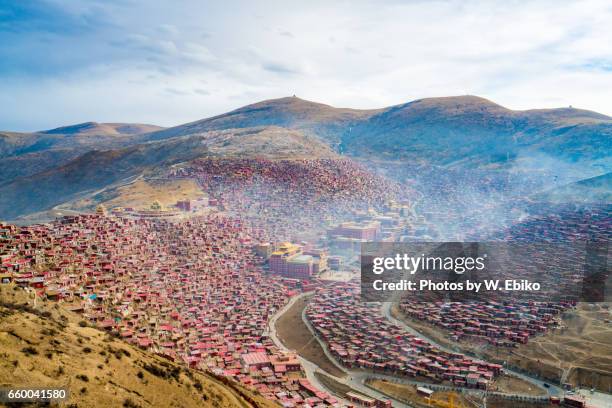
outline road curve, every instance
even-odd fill
[[[381,312],[384,317],[392,323],[401,327],[412,334],[417,336],[446,352],[459,352],[464,354],[471,355],[471,353],[467,353],[459,348],[451,348],[444,346],[427,336],[416,330],[404,322],[393,317],[391,312],[392,302],[386,302],[382,304]],[[529,382],[535,386],[547,391],[549,395],[562,397],[564,394],[564,390],[556,385],[547,382],[513,370],[506,367],[504,367],[504,371],[509,374]],[[549,385],[549,389],[544,386],[545,383]],[[481,357],[475,356],[477,358]]]
[[[344,398],[326,387],[319,381],[315,375],[316,371],[322,373],[341,383],[349,386],[359,392],[372,398],[385,399],[391,399],[393,407],[402,408],[411,408],[413,407],[400,401],[395,400],[386,395],[367,387],[364,383],[367,378],[360,373],[347,370],[338,363],[329,353],[325,344],[315,335],[310,323],[306,320],[304,310],[302,314],[302,319],[316,340],[319,342],[328,358],[340,369],[348,375],[344,378],[339,378],[328,373],[317,365],[298,354],[298,357],[304,369],[307,378],[312,384],[318,388],[326,391],[338,398],[343,404],[352,406],[354,404]],[[299,295],[292,297],[288,303],[281,309],[274,314],[268,323],[268,327],[269,335],[277,347],[284,351],[290,351],[282,342],[278,337],[275,325],[279,318],[293,306],[295,302],[302,298],[312,294],[314,292],[306,292]]]
[[[275,313],[270,319],[268,323],[268,334],[276,346],[283,351],[289,352],[293,350],[288,349],[279,338],[276,331],[276,323],[280,317],[290,309],[295,303],[297,301],[313,293],[314,292],[305,292],[303,293],[292,297],[286,305]],[[322,390],[326,391],[335,396],[344,404],[348,405],[350,402],[330,390],[321,383],[315,375],[317,371],[328,374],[317,365],[298,354],[298,358],[304,370],[307,379],[316,387]]]
[[[354,370],[343,367],[328,350],[327,344],[318,337],[312,326],[306,317],[305,309],[302,313],[302,320],[316,340],[321,346],[325,354],[336,366],[348,375],[342,379],[328,373],[317,365],[301,356],[299,358],[303,365],[307,378],[317,387],[327,391],[339,398],[343,403],[351,404],[319,382],[315,375],[316,372],[324,373],[335,380],[367,396],[380,399],[388,399],[392,401],[393,407],[411,408],[413,406],[372,389],[365,382],[370,379],[381,379],[404,384],[431,386],[431,384],[415,380],[360,370]],[[453,352],[461,352],[461,350],[453,350],[439,344],[391,315],[391,303],[383,303],[381,310],[382,315],[394,324],[398,325],[411,333],[420,337],[443,350]],[[289,351],[288,349],[277,336],[275,325],[279,317],[283,315],[296,301],[313,293],[307,292],[291,298],[289,302],[269,320],[269,334],[274,343],[282,350]],[[510,374],[525,380],[544,389],[542,381],[511,370],[504,369]],[[551,395],[563,395],[563,391],[552,384],[548,390]],[[466,393],[483,396],[483,391],[474,389],[463,389]],[[518,396],[523,394],[514,394]]]

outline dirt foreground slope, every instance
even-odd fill
[[[56,304],[38,301],[35,309],[32,300],[21,290],[8,285],[0,285],[0,386],[65,387],[69,389],[70,399],[61,406],[79,407],[276,407],[274,403],[265,400],[237,384],[218,379],[208,374],[187,369],[167,360],[138,349],[99,330],[88,326],[76,315]]]

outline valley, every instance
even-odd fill
[[[429,388],[441,402],[454,395],[463,406],[478,406],[488,397],[505,404],[517,397],[541,407],[570,395],[563,388],[591,387],[605,392],[609,385],[606,332],[608,324],[607,308],[566,303],[556,325],[540,330],[519,347],[510,349],[469,339],[450,339],[446,331],[403,314],[412,301],[390,309],[358,300],[360,243],[368,241],[395,242],[489,240],[536,242],[577,241],[588,237],[609,241],[609,157],[596,152],[609,145],[610,117],[576,109],[512,111],[481,98],[465,96],[419,100],[393,107],[370,110],[336,108],[291,97],[260,102],[211,118],[164,129],[143,125],[89,123],[26,135],[6,134],[2,145],[8,169],[18,160],[26,164],[22,173],[8,173],[0,185],[0,238],[4,298],[32,292],[45,308],[58,306],[79,314],[86,329],[102,330],[147,358],[162,358],[185,370],[185,398],[194,398],[190,370],[205,373],[231,400],[216,403],[263,406],[271,400],[286,406],[341,406],[354,400],[386,406],[420,406],[415,387]],[[145,399],[138,383],[122,385],[119,395],[143,406],[159,406],[161,400]],[[494,326],[535,324],[551,307],[528,309],[540,317],[499,317]],[[509,330],[505,335],[508,342],[526,339]],[[78,401],[86,403],[95,390],[81,392]],[[87,378],[94,376],[96,389],[106,381],[88,372]],[[590,342],[590,353],[583,352],[580,341]],[[518,301],[504,308],[526,307]],[[42,372],[53,383],[50,369]],[[600,146],[591,152],[585,145]]]

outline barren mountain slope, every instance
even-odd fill
[[[0,285],[0,384],[24,387],[67,387],[70,393],[69,406],[78,407],[102,406],[109,407],[272,407],[276,405],[231,382],[223,381],[207,374],[191,370],[136,348],[113,337],[109,334],[88,326],[79,317],[63,307],[39,300],[34,308],[34,300],[11,285]]]

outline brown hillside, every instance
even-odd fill
[[[162,130],[163,127],[148,124],[128,123],[108,123],[86,122],[78,124],[66,126],[40,132],[44,134],[84,135],[97,135],[95,136],[106,135],[118,136],[125,135],[133,135],[145,133]]]
[[[364,120],[381,110],[363,110],[343,108],[337,108],[327,105],[301,99],[294,96],[263,101],[242,107],[224,114],[204,119],[152,133],[149,138],[154,140],[214,130],[263,126],[277,126],[308,131],[325,139],[334,135],[337,131],[358,120]]]
[[[209,156],[274,158],[333,158],[337,156],[328,146],[316,138],[308,136],[297,130],[291,130],[278,127],[259,127],[243,129],[232,129],[213,131],[153,142],[138,144],[126,148],[100,151],[90,151],[61,166],[55,167],[26,177],[16,178],[11,182],[0,184],[0,219],[13,219],[18,216],[48,209],[63,202],[84,198],[80,196],[86,191],[91,192],[148,172],[160,171],[171,165]]]
[[[70,394],[69,407],[231,407],[276,407],[274,403],[265,400],[235,383],[223,381],[205,373],[193,371],[129,345],[97,329],[89,327],[74,314],[60,306],[39,301],[36,307],[23,291],[4,284],[0,289],[0,385],[43,387],[68,387]]]
[[[293,130],[275,126],[261,127],[223,130],[207,132],[203,135],[204,143],[207,147],[211,156],[238,157],[260,157],[280,159],[287,158],[295,159],[300,158],[333,158],[338,156],[330,147],[316,138],[305,134],[297,130]]]
[[[165,179],[154,179],[148,180],[138,179],[132,183],[114,188],[110,188],[97,195],[82,200],[78,200],[72,204],[71,208],[81,211],[94,211],[99,204],[104,204],[107,208],[122,207],[130,207],[140,209],[149,208],[152,202],[158,201],[164,208],[172,207],[178,200],[194,200],[203,196],[203,193],[194,180],[190,179],[167,180]]]

